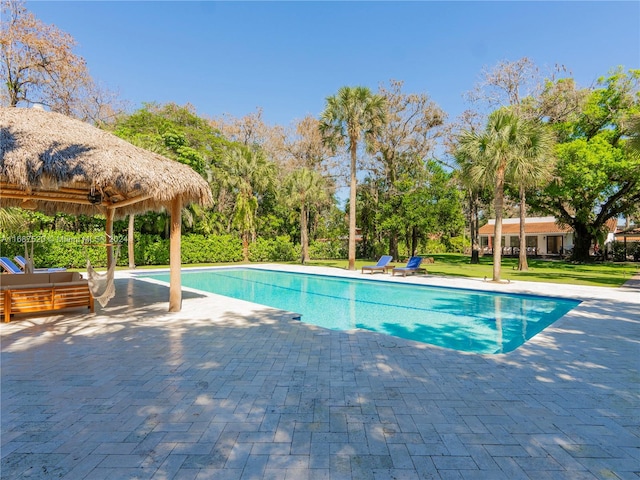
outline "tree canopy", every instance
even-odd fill
[[[555,216],[563,223],[572,227],[575,232],[573,259],[579,261],[589,260],[589,247],[603,236],[608,220],[635,213],[640,199],[640,159],[626,147],[633,123],[628,121],[640,112],[640,96],[639,92],[640,70],[625,71],[618,69],[607,77],[600,78],[596,87],[580,95],[585,98],[578,112],[551,123],[559,138],[556,153],[558,160],[554,173],[554,179],[532,199],[532,204],[539,210]]]
[[[261,108],[237,119],[225,113],[209,119],[198,115],[193,105],[147,103],[129,114],[118,107],[120,101],[92,80],[85,60],[74,52],[76,40],[53,25],[45,25],[26,9],[22,0],[0,0],[0,75],[3,81],[0,100],[4,106],[43,106],[96,124],[135,144],[190,166],[208,180],[216,202],[213,208],[188,207],[183,214],[184,228],[203,235],[232,234],[242,239],[245,259],[250,245],[260,237],[277,238],[285,236],[300,243],[300,259],[307,261],[314,240],[332,241],[341,247],[328,250],[344,252],[343,243],[348,247],[349,268],[355,268],[357,229],[361,234],[358,253],[372,258],[388,252],[396,259],[425,250],[436,242],[451,248],[454,237],[463,232],[463,211],[467,209],[475,259],[478,255],[477,232],[480,218],[521,215],[521,253],[524,249],[524,220],[527,204],[532,212],[552,215],[575,231],[573,260],[588,261],[590,247],[601,239],[608,221],[622,217],[637,219],[640,212],[640,156],[638,144],[640,120],[640,70],[615,69],[592,86],[581,88],[562,65],[546,76],[528,57],[483,68],[479,85],[469,96],[478,108],[464,113],[462,119],[446,124],[446,113],[424,93],[405,93],[401,79],[382,84],[376,93],[363,86],[341,88],[327,99],[319,118],[309,115],[287,126],[267,124]],[[167,229],[166,215],[155,213],[136,218],[138,230],[161,235]],[[348,178],[349,192],[346,212],[337,208],[336,189],[342,178]],[[16,213],[1,211],[3,226]],[[549,152],[551,130],[557,142]],[[455,161],[440,153],[444,146]],[[468,206],[463,207],[462,195],[467,195]],[[519,264],[526,269],[526,255]],[[502,238],[496,233],[496,249]],[[341,174],[346,165],[350,174]]]

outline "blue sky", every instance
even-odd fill
[[[619,64],[627,68],[640,68],[640,1],[611,2],[458,2],[151,2],[86,2],[27,1],[27,8],[45,23],[52,23],[73,36],[78,44],[76,52],[86,59],[93,77],[138,109],[144,101],[191,103],[200,115],[211,117],[225,113],[240,117],[262,107],[267,123],[287,125],[308,114],[319,116],[327,98],[344,85],[365,85],[376,91],[380,83],[395,79],[405,81],[405,92],[426,93],[453,118],[469,106],[462,96],[478,82],[482,68],[528,56],[540,67],[567,66],[580,85],[587,86]]]

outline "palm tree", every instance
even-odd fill
[[[326,105],[320,119],[320,128],[325,144],[335,152],[338,146],[346,143],[347,149],[350,154],[350,179],[348,269],[355,270],[356,199],[357,180],[356,175],[357,171],[356,164],[359,139],[364,137],[365,141],[369,141],[385,122],[386,118],[385,100],[382,96],[373,94],[369,88],[359,87],[341,87],[337,94],[326,99]]]
[[[554,163],[554,150],[555,138],[549,129],[538,121],[528,121],[525,125],[524,133],[525,139],[522,154],[513,158],[509,170],[509,177],[513,184],[519,188],[520,240],[520,245],[518,269],[522,271],[528,270],[525,227],[526,217],[526,189],[542,185],[551,179]]]
[[[529,134],[529,125],[507,108],[496,110],[490,115],[484,131],[479,133],[469,131],[463,132],[460,138],[459,147],[462,156],[474,160],[468,174],[479,184],[493,184],[494,192],[495,225],[494,229],[493,264],[493,281],[498,282],[500,278],[502,245],[502,218],[503,214],[505,181],[513,164],[519,157],[523,156],[530,141]]]
[[[0,231],[5,233],[10,232],[18,231],[27,227],[28,226],[28,222],[24,216],[21,209],[13,207],[14,208],[0,208]]]
[[[262,151],[258,149],[241,146],[226,151],[225,156],[226,168],[229,175],[229,184],[235,192],[236,198],[232,223],[240,232],[242,240],[244,262],[249,260],[249,244],[255,232],[256,214],[259,204],[258,199],[259,195],[265,192],[273,182],[275,171],[274,164],[270,162]]]
[[[308,224],[308,220],[311,209],[315,206],[320,205],[328,200],[328,196],[324,179],[319,173],[306,168],[301,168],[291,173],[285,180],[285,191],[287,194],[287,199],[286,203],[292,208],[300,210],[301,259],[302,264],[309,261],[308,244],[309,246]]]

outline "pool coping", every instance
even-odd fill
[[[640,308],[639,290],[628,288],[563,288],[563,294],[584,300],[579,306],[512,353],[492,355],[465,353],[367,331],[331,332],[292,321],[278,311],[247,302],[184,291],[182,312],[168,313],[168,288],[131,280],[133,274],[116,272],[118,287],[113,303],[90,314],[73,312],[18,320],[2,326],[2,467],[7,479],[51,473],[71,480],[105,478],[342,478],[491,478],[497,480],[539,478],[636,478],[640,450],[640,432],[637,427]],[[545,286],[525,284],[487,285],[481,280],[451,280],[433,276],[394,281],[495,287],[501,290],[545,293]]]

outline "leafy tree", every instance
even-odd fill
[[[426,244],[427,239],[446,239],[460,234],[464,226],[464,219],[460,202],[461,198],[460,193],[453,181],[453,174],[446,172],[438,162],[432,160],[425,163],[419,178],[417,189],[415,183],[409,192],[402,196],[402,209],[405,219],[403,231],[407,249],[410,255],[417,255],[420,244]]]
[[[163,105],[149,103],[130,115],[120,117],[113,127],[113,133],[136,145],[188,165],[208,180],[217,201],[215,211],[191,205],[183,211],[183,219],[186,226],[196,232],[211,233],[221,233],[231,221],[224,222],[224,218],[230,218],[233,202],[225,188],[228,173],[221,168],[223,153],[233,144],[224,138],[204,119],[196,115],[193,107],[189,105],[181,106],[171,103]],[[148,218],[143,224],[149,225],[145,228],[155,229],[156,219]]]
[[[335,152],[339,146],[346,144],[350,157],[349,227],[348,267],[351,271],[355,269],[356,245],[355,239],[356,231],[357,157],[359,141],[363,138],[368,142],[385,122],[385,102],[382,96],[373,94],[367,87],[341,87],[336,95],[327,98],[325,108],[321,115],[320,127],[324,140],[329,147]]]
[[[301,263],[303,264],[309,261],[309,216],[313,207],[318,207],[329,200],[323,177],[318,173],[306,168],[303,168],[293,171],[284,181],[287,204],[292,208],[299,210],[300,214]]]
[[[417,178],[410,172],[422,169],[425,160],[433,151],[438,134],[438,129],[442,124],[446,114],[425,94],[407,94],[402,92],[403,82],[391,80],[389,87],[381,86],[378,93],[385,99],[386,113],[386,122],[373,137],[370,149],[375,152],[377,161],[372,170],[374,175],[382,180],[381,202],[387,204],[396,204],[402,199],[398,198],[401,193],[395,184],[404,174],[411,178]],[[396,221],[386,221],[388,236],[388,253],[398,259],[398,236],[403,220]]]
[[[400,250],[405,255],[415,255],[431,239],[442,239],[446,242],[449,237],[460,234],[464,226],[464,219],[460,202],[461,198],[457,186],[453,181],[453,174],[446,172],[439,162],[432,160],[423,163],[417,162],[414,170],[402,172],[395,182],[396,196],[385,197],[386,187],[384,178],[366,178],[358,191],[358,222],[362,227],[362,252],[369,257],[379,256],[387,249],[381,245],[386,233],[393,229],[397,232],[400,242],[397,259],[401,257]]]
[[[558,160],[554,173],[554,180],[530,202],[536,208],[559,219],[562,223],[573,227],[575,235],[572,259],[576,261],[589,261],[591,245],[604,235],[608,220],[634,214],[640,201],[640,157],[626,147],[628,135],[634,137],[633,122],[627,121],[640,113],[640,70],[630,70],[625,73],[620,67],[607,77],[599,78],[598,84],[585,95],[579,112],[560,119],[552,124],[559,138],[556,153]]]
[[[502,224],[505,190],[505,183],[513,173],[514,166],[524,158],[531,155],[532,139],[536,132],[531,123],[526,121],[505,107],[492,113],[482,134],[469,131],[463,132],[460,138],[459,147],[462,157],[473,163],[468,174],[480,185],[492,183],[494,192],[495,221],[493,255],[493,281],[500,281],[502,245]]]

